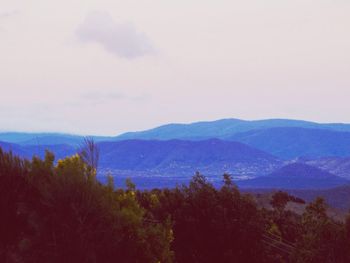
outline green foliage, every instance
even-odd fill
[[[11,153],[7,154],[3,152],[0,147],[0,227],[0,262],[13,262],[17,256],[20,243],[31,230],[30,224],[27,219],[29,214],[27,210],[29,209],[30,202],[23,202],[26,200],[32,195],[34,195],[33,191],[26,181],[25,176],[27,173],[26,166],[26,162],[12,155]]]
[[[166,262],[272,262],[350,262],[350,216],[345,223],[337,222],[328,217],[325,202],[319,198],[306,206],[304,214],[300,216],[287,210],[285,205],[291,201],[301,203],[304,201],[278,191],[273,195],[271,203],[273,210],[259,209],[251,196],[240,193],[228,174],[223,175],[223,184],[221,188],[216,188],[202,175],[198,173],[193,177],[189,185],[168,189],[154,189],[150,191],[138,191],[131,180],[127,180],[125,189],[115,189],[112,175],[108,177],[106,186],[96,180],[96,155],[91,159],[76,155],[55,162],[54,155],[47,151],[44,160],[34,156],[31,161],[23,160],[0,150],[0,262],[53,262],[104,262],[143,262],[147,263]]]
[[[271,204],[274,209],[280,212],[282,212],[285,208],[285,207],[290,199],[288,193],[280,191],[277,191],[272,197]]]
[[[344,225],[333,221],[327,216],[326,209],[326,205],[322,198],[317,198],[314,202],[310,203],[306,208],[302,218],[302,227],[303,229],[301,237],[297,245],[297,249],[292,257],[294,262],[348,262],[349,251],[346,247],[347,239]]]
[[[138,198],[143,207],[154,215],[156,220],[163,220],[170,217],[173,222],[174,239],[172,246],[175,253],[176,262],[262,262],[263,254],[263,246],[261,242],[261,238],[263,230],[262,218],[251,197],[240,194],[228,175],[224,176],[224,186],[219,190],[213,187],[202,174],[197,173],[188,186],[179,187],[174,189],[154,190],[150,192],[138,192]]]
[[[0,250],[1,262],[116,262],[151,262],[169,262],[173,259],[170,244],[172,238],[171,225],[168,221],[151,223],[145,221],[145,210],[139,204],[132,189],[114,191],[111,185],[101,185],[91,174],[91,169],[81,157],[77,155],[60,160],[54,165],[54,156],[47,151],[44,161],[35,156],[31,162],[25,163],[9,154],[5,154],[0,150],[0,187],[2,187],[0,194],[0,210],[5,212],[1,218]],[[32,193],[24,195],[29,189],[33,189]]]

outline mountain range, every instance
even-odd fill
[[[229,140],[238,141],[274,155],[286,160],[300,157],[315,158],[335,156],[340,157],[350,156],[350,132],[345,132],[322,129],[291,127],[277,127],[279,128],[274,128],[255,130],[236,134],[226,139]]]
[[[102,167],[107,167],[118,170],[145,171],[150,171],[151,173],[169,175],[187,175],[199,171],[209,176],[217,175],[221,175],[226,172],[236,175],[249,177],[265,175],[281,165],[281,161],[277,158],[269,154],[238,142],[233,142],[214,139],[198,141],[172,140],[166,141],[144,140],[130,140],[114,142],[103,142],[98,144],[102,154],[100,163]]]
[[[220,175],[226,172],[231,173],[241,187],[267,188],[272,187],[303,189],[321,189],[346,184],[350,178],[350,124],[324,124],[297,120],[277,119],[250,121],[235,119],[225,119],[211,122],[198,122],[190,124],[169,124],[143,131],[126,133],[116,136],[91,136],[97,143],[101,153],[100,162],[100,175],[110,172],[118,178],[129,176],[137,177],[138,181],[146,186],[162,186],[162,180],[166,181],[165,186],[173,185],[178,182],[186,182],[194,172],[199,171],[209,177],[215,184],[221,180]],[[57,159],[76,153],[85,136],[56,133],[36,133],[2,132],[0,136],[0,147],[26,158],[30,158],[34,155],[43,156],[46,148],[55,153]]]
[[[350,124],[322,124],[311,122],[294,120],[276,119],[253,121],[247,121],[235,119],[225,119],[211,122],[200,122],[189,124],[169,124],[145,131],[124,133],[118,136],[92,136],[96,142],[109,142],[125,140],[173,140],[173,139],[194,141],[205,140],[214,138],[229,141],[235,141],[243,143],[286,160],[293,158],[304,157],[310,158],[331,157],[345,157],[350,156]],[[14,143],[22,145],[51,145],[66,144],[74,146],[78,146],[83,140],[84,136],[66,134],[52,133],[25,133],[8,132],[4,133],[0,133],[0,141]]]
[[[226,172],[245,177],[254,177],[268,174],[276,168],[281,166],[282,162],[277,158],[269,154],[238,142],[233,142],[214,139],[197,141],[172,140],[166,141],[144,140],[130,140],[111,142],[103,142],[97,143],[100,153],[99,167],[103,170],[111,170],[115,173],[119,173],[123,174],[127,171],[145,175],[151,175],[178,176],[191,175],[196,171],[200,171],[208,176],[221,175]],[[0,142],[0,146],[6,151],[11,151],[16,154],[26,158],[30,158],[34,155],[41,157],[45,155],[45,150],[49,150],[56,154],[56,160],[75,153],[79,148],[72,146],[63,144],[59,145],[45,145],[39,146],[14,144]]]
[[[303,128],[336,131],[350,132],[350,124],[335,123],[325,124],[318,123],[299,120],[277,119],[269,119],[265,120],[249,121],[237,119],[222,119],[222,120],[202,122],[197,122],[189,124],[168,124],[148,130],[137,132],[130,132],[119,135],[115,139],[119,140],[132,139],[144,139],[151,140],[149,139],[166,140],[175,139],[198,140],[213,138],[224,139],[224,140],[229,139],[236,134],[256,130],[260,130],[280,127],[287,128]]]

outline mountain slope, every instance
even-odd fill
[[[139,140],[132,140],[113,142],[102,142],[97,144],[100,150],[100,166],[101,170],[111,169],[115,172],[118,171],[115,175],[129,173],[131,177],[134,174],[141,174],[169,176],[191,176],[194,172],[199,171],[207,176],[221,175],[225,172],[231,173],[237,176],[246,176],[250,177],[264,175],[269,173],[282,165],[281,161],[274,156],[240,143],[212,139],[201,141],[185,141],[181,140],[161,141]],[[5,150],[10,150],[19,155],[26,158],[31,158],[33,154],[42,157],[47,149],[56,154],[56,159],[71,155],[76,152],[76,147],[68,145],[50,145],[42,146],[1,143]]]
[[[179,139],[199,140],[211,138],[216,138],[225,139],[236,134],[253,130],[262,129],[266,129],[278,127],[295,127],[315,129],[325,129],[337,131],[346,131],[350,132],[350,124],[322,124],[311,122],[297,120],[279,119],[273,119],[252,121],[248,121],[236,119],[222,119],[222,120],[202,122],[198,122],[189,124],[170,124],[161,126],[153,129],[137,132],[129,132],[116,137],[117,140],[136,139],[156,139],[160,140]]]
[[[19,157],[30,159],[35,155],[40,157],[43,158],[45,154],[45,151],[48,150],[54,153],[55,153],[56,160],[59,159],[72,155],[76,153],[76,147],[69,145],[64,144],[54,145],[22,145],[11,143],[4,142],[0,142],[0,147],[5,151],[10,151],[16,155],[21,156]]]
[[[318,158],[328,156],[337,156],[341,157],[346,156],[350,156],[350,132],[343,132],[320,129],[311,129],[291,127],[285,127],[281,128],[275,128],[259,130],[254,130],[234,135],[226,139],[242,142],[256,148],[270,153],[284,159],[290,159],[298,157]]]
[[[238,181],[237,183],[239,187],[246,188],[264,188],[287,189],[325,189],[343,185],[350,183],[350,181],[340,177],[334,175],[328,172],[312,166],[306,164],[298,163],[294,163],[285,166],[275,171],[267,176],[252,179],[243,181]]]
[[[310,165],[327,171],[341,177],[348,179],[350,179],[350,157],[341,158],[333,157],[334,158],[331,157],[327,158],[322,158],[311,160],[304,160],[305,163]]]
[[[36,145],[34,146],[43,145],[57,145],[66,144],[74,146],[79,146],[84,140],[84,136],[67,134],[61,133],[32,133],[10,132],[4,132],[0,134],[0,141],[5,142],[18,144],[23,145]],[[93,138],[96,142],[103,141],[108,141],[113,140],[113,137],[99,136],[87,136]]]
[[[220,175],[225,172],[230,172],[236,175],[245,176],[255,176],[267,174],[277,167],[281,166],[281,162],[277,158],[273,156],[240,143],[212,139],[201,141],[186,141],[180,140],[160,141],[138,140],[129,140],[117,142],[105,142],[99,143],[101,154],[101,159],[100,163],[101,167],[108,167],[112,169],[123,170],[149,171],[166,175],[192,175],[195,171],[199,171],[207,175]]]
[[[0,141],[0,147],[1,147],[3,151],[10,152],[10,151],[14,153],[16,155],[27,158],[27,151],[21,146],[16,144],[5,142]]]

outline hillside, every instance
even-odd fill
[[[79,135],[75,135],[60,133],[33,133],[11,132],[0,132],[0,141],[5,142],[18,144],[23,145],[36,145],[34,146],[42,145],[55,145],[66,144],[74,146],[80,145],[84,141],[84,136]],[[106,141],[113,140],[113,137],[99,136],[92,136],[96,142],[101,141]]]
[[[45,151],[48,150],[54,153],[55,153],[56,159],[56,160],[59,159],[72,155],[76,153],[76,147],[69,145],[65,144],[49,145],[21,145],[13,143],[0,142],[0,146],[4,151],[8,152],[10,151],[14,153],[14,154],[24,158],[30,159],[35,155],[40,157],[43,158],[45,154]]]
[[[110,169],[121,170],[151,171],[157,174],[161,173],[164,175],[192,175],[196,170],[206,175],[220,175],[226,172],[241,176],[258,176],[266,174],[272,171],[282,164],[276,157],[237,142],[231,142],[214,139],[201,141],[187,141],[179,140],[161,141],[131,140],[116,142],[105,142],[99,143],[101,154],[101,159],[100,163],[101,167],[109,167]]]
[[[292,163],[294,164],[289,164],[273,172],[267,176],[241,181],[237,181],[238,186],[242,188],[258,188],[281,189],[323,189],[330,188],[343,185],[350,183],[350,181],[340,177],[334,175],[328,172],[312,166],[300,163]]]
[[[149,130],[137,132],[130,132],[115,137],[93,136],[95,142],[107,142],[138,139],[136,140],[170,140],[174,139],[190,141],[198,141],[212,139],[214,138],[223,140],[240,142],[283,159],[288,160],[300,157],[305,157],[309,159],[313,159],[323,157],[345,157],[350,156],[350,124],[322,124],[311,122],[295,120],[277,119],[250,121],[235,119],[224,119],[215,121],[199,122],[188,124],[171,124],[165,125]],[[60,145],[64,144],[76,147],[80,145],[84,140],[84,136],[58,133],[0,133],[0,141],[25,145],[41,146],[50,145]]]
[[[209,176],[217,175],[221,175],[225,172],[231,173],[237,176],[243,176],[248,177],[265,175],[282,165],[279,159],[271,155],[243,144],[236,142],[223,141],[215,139],[201,141],[188,141],[178,140],[162,141],[140,140],[132,140],[112,142],[102,142],[97,144],[100,150],[100,158],[99,167],[104,171],[108,169],[114,171],[115,175],[128,173],[129,176],[133,174],[171,176],[184,176],[189,177],[197,171]],[[37,146],[33,145],[23,145],[4,143],[0,143],[6,151],[12,150],[14,153],[30,159],[32,155],[44,156],[45,150],[47,149],[55,153],[57,159],[74,154],[77,148],[66,144]]]
[[[253,130],[266,129],[280,127],[294,127],[316,129],[324,129],[336,131],[346,131],[350,132],[350,124],[321,124],[313,122],[283,119],[274,119],[251,121],[236,119],[222,119],[222,120],[202,122],[198,122],[187,124],[171,124],[165,125],[152,129],[143,131],[126,133],[116,137],[117,140],[134,139],[156,139],[160,140],[179,139],[201,140],[202,139],[215,138],[226,139],[236,134]]]
[[[329,158],[322,158],[311,160],[304,160],[305,163],[319,168],[327,171],[341,177],[348,179],[350,179],[350,159],[349,157],[339,158],[331,157]]]
[[[319,258],[318,249],[322,248],[324,258],[332,258],[331,262],[346,262],[350,255],[348,248],[350,238],[344,234],[348,229],[348,222],[339,214],[330,215],[326,205],[320,198],[312,203],[301,205],[302,200],[282,195],[272,197],[274,201],[270,206],[271,196],[256,194],[256,203],[252,196],[242,193],[233,185],[229,176],[224,176],[224,186],[215,188],[206,178],[199,174],[192,177],[189,184],[175,189],[153,189],[141,190],[130,183],[126,188],[115,188],[110,180],[105,184],[101,184],[82,160],[76,157],[68,158],[57,164],[51,162],[29,161],[24,165],[24,161],[0,150],[0,208],[2,212],[3,231],[1,251],[5,262],[68,262],[92,262],[114,262],[117,257],[120,262],[173,262],[174,256],[178,256],[176,262],[222,262],[261,263],[260,259],[269,258],[264,262],[304,262],[305,254],[310,255],[310,251]],[[289,201],[284,209],[284,203]],[[23,250],[23,244],[28,244]]]
[[[350,156],[350,132],[343,132],[321,129],[311,129],[290,127],[277,128],[254,130],[243,133],[239,133],[226,139],[228,139],[241,142],[284,159],[291,159],[299,157],[304,157],[313,158],[335,156],[339,157]]]

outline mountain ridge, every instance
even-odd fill
[[[128,132],[113,136],[104,136],[92,135],[86,137],[91,137],[98,141],[109,141],[131,139],[156,139],[165,140],[174,139],[201,140],[213,138],[224,139],[235,134],[260,129],[265,129],[277,127],[289,127],[312,128],[323,129],[335,131],[345,131],[350,132],[350,124],[344,123],[321,123],[302,120],[286,119],[278,118],[274,119],[252,120],[246,120],[234,118],[227,118],[210,121],[203,121],[188,123],[170,123],[149,129],[133,132]],[[58,137],[59,144],[63,142],[65,137],[67,140],[82,140],[85,136],[77,134],[53,132],[14,132],[4,131],[0,133],[0,141],[23,144],[45,144],[40,141],[48,137]],[[52,138],[53,143],[57,140]]]
[[[240,142],[287,160],[302,157],[312,158],[329,157],[343,157],[350,156],[350,132],[328,130],[324,129],[305,128],[295,127],[278,127],[274,128],[247,131],[249,132],[238,133],[226,139]]]
[[[204,139],[215,138],[224,139],[237,133],[249,131],[251,130],[262,129],[277,127],[289,127],[312,128],[327,129],[337,131],[346,131],[350,132],[350,124],[340,123],[320,123],[302,120],[282,119],[276,119],[252,120],[253,121],[230,118],[232,119],[223,119],[212,121],[205,121],[186,124],[180,124],[176,123],[159,126],[152,129],[141,131],[124,133],[114,138],[118,140],[131,139],[159,139],[163,140],[176,139],[197,139],[195,138]]]
[[[150,175],[154,174],[171,175],[175,176],[182,175],[191,176],[194,172],[199,171],[207,175],[221,175],[225,172],[228,172],[244,176],[257,176],[269,173],[276,167],[281,166],[281,162],[278,158],[259,150],[238,142],[232,142],[215,139],[199,141],[171,140],[167,141],[147,140],[128,140],[112,142],[100,142],[96,144],[100,150],[100,167],[104,170],[108,169],[119,172],[124,171],[132,171]],[[37,155],[43,157],[46,149],[56,153],[58,159],[75,153],[78,149],[72,146],[63,144],[59,145],[35,146],[31,145],[23,145],[4,143],[0,142],[0,146],[4,146],[5,150],[11,150],[15,153],[23,157],[29,158],[33,155]]]

